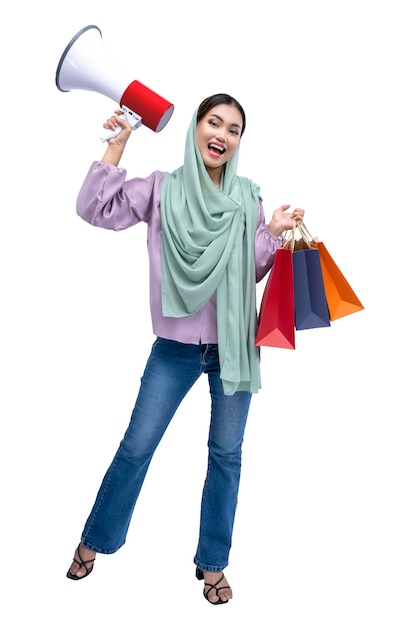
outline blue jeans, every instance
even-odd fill
[[[200,569],[213,572],[220,572],[228,565],[240,478],[242,445],[251,398],[251,393],[242,391],[228,396],[224,394],[219,372],[218,346],[214,344],[193,345],[157,338],[153,345],[142,379],[137,399],[129,425],[111,464],[105,475],[92,510],[86,522],[81,539],[82,544],[95,552],[107,554],[114,553],[124,544],[135,505],[151,460],[158,444],[182,400],[202,373],[207,373],[211,397],[211,416],[208,440],[208,466],[202,494],[199,539],[194,562]]]

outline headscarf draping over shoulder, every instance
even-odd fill
[[[224,167],[220,189],[213,182],[207,172],[195,139],[197,113],[195,111],[186,138],[184,165],[164,177],[161,193],[162,248],[162,311],[164,316],[183,317],[197,312],[217,290],[217,324],[220,373],[225,394],[232,395],[235,391],[244,390],[254,393],[260,389],[259,351],[254,344],[256,325],[256,287],[254,253],[254,241],[259,205],[259,188],[249,179],[237,176],[238,149]]]

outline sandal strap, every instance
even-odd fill
[[[206,586],[210,588],[206,591],[204,591],[204,594],[207,600],[210,592],[214,589],[218,598],[220,602],[223,602],[220,597],[218,591],[219,593],[219,590],[230,588],[229,584],[224,586],[218,587],[218,586],[224,578],[224,574],[223,572],[221,576],[219,579],[216,583],[212,584],[204,582],[204,586]]]
[[[91,563],[95,561],[95,557],[92,559],[86,560],[84,561],[80,555],[79,546],[77,548],[77,554],[80,561],[77,561],[74,557],[73,561],[80,567],[84,567],[84,568],[87,572],[89,568],[86,565],[86,564]]]

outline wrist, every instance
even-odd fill
[[[275,237],[281,237],[285,231],[286,229],[283,228],[276,225],[275,225],[271,222],[267,227],[270,234]]]
[[[116,166],[118,166],[124,150],[124,147],[117,144],[109,144],[102,158],[102,162]]]

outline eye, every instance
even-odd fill
[[[232,129],[231,128],[230,133],[235,136],[239,136],[240,133],[239,132],[237,129]]]
[[[213,119],[209,120],[208,121],[209,125],[213,126],[214,127],[218,127],[218,126],[217,122]]]

